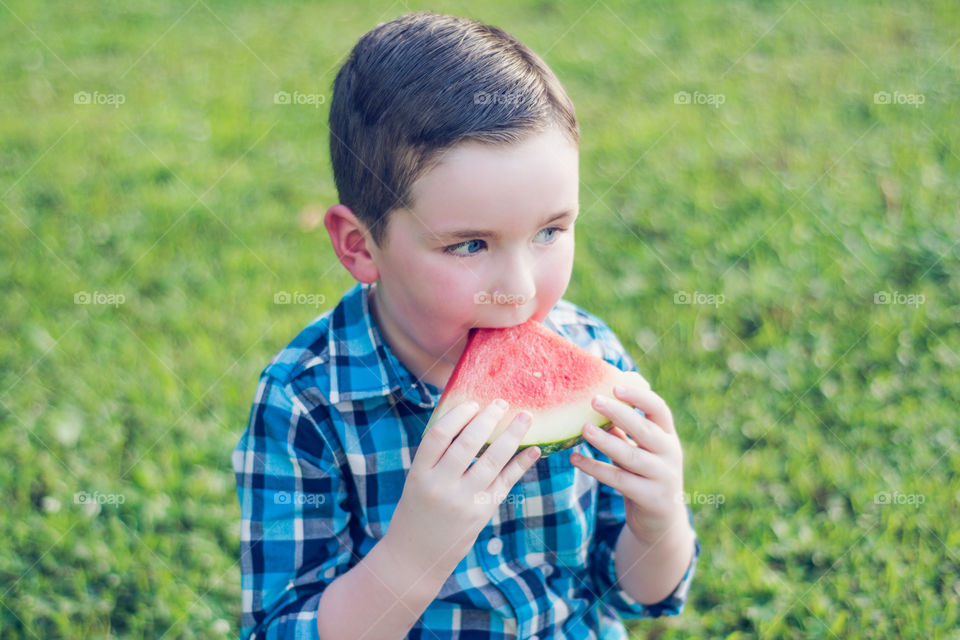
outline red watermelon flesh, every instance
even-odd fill
[[[597,393],[613,397],[613,387],[618,384],[650,386],[637,372],[624,372],[532,319],[522,324],[505,328],[484,328],[471,330],[467,344],[427,425],[428,429],[449,410],[464,402],[476,401],[482,409],[498,397],[509,402],[509,408],[488,439],[488,445],[507,429],[520,410],[527,410],[533,417],[532,423],[519,448],[538,446],[543,457],[576,445],[582,440],[582,428],[586,421],[608,429],[612,426],[607,418],[593,409],[590,402]],[[487,448],[485,444],[478,456]]]

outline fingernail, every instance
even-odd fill
[[[495,405],[502,410],[504,410],[508,407],[508,403],[504,400],[499,398],[494,401]]]
[[[539,448],[540,447],[531,447],[531,448],[527,450],[531,453],[528,454],[531,459],[535,460],[540,457],[541,452]]]
[[[599,395],[594,398],[594,406],[598,408],[604,408],[609,406],[609,400],[610,400],[607,396]]]
[[[613,391],[618,395],[622,395],[626,392],[626,388],[622,385],[618,385],[614,387]]]
[[[517,415],[516,419],[519,424],[524,425],[529,425],[531,422],[531,417],[529,413],[525,412],[522,412]]]

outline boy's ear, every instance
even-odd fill
[[[379,270],[368,248],[368,243],[373,243],[372,237],[365,226],[348,207],[342,204],[337,204],[330,207],[325,214],[324,223],[330,237],[332,245],[339,260],[355,279],[364,283],[374,283],[379,277]]]

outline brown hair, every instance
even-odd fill
[[[361,37],[335,78],[329,116],[331,161],[340,202],[350,208],[370,231],[376,243],[382,246],[391,209],[413,207],[409,200],[412,184],[439,162],[441,152],[467,140],[496,145],[517,143],[530,134],[558,126],[575,145],[579,145],[579,132],[573,103],[547,64],[527,46],[503,30],[466,18],[420,10],[379,25]]]

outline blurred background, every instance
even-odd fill
[[[686,489],[704,551],[688,606],[681,618],[630,622],[633,637],[956,638],[960,615],[960,450],[957,409],[960,386],[960,110],[960,5],[954,2],[626,2],[329,2],[259,3],[210,0],[60,3],[1,0],[0,5],[0,327],[0,495],[0,638],[208,638],[237,636],[240,606],[239,513],[229,455],[246,425],[258,375],[272,355],[354,283],[330,248],[321,215],[337,199],[328,156],[327,110],[334,75],[357,38],[376,25],[418,8],[463,15],[502,27],[533,47],[556,72],[576,104],[581,130],[581,210],[575,271],[566,298],[605,318],[673,411],[685,449]]]

